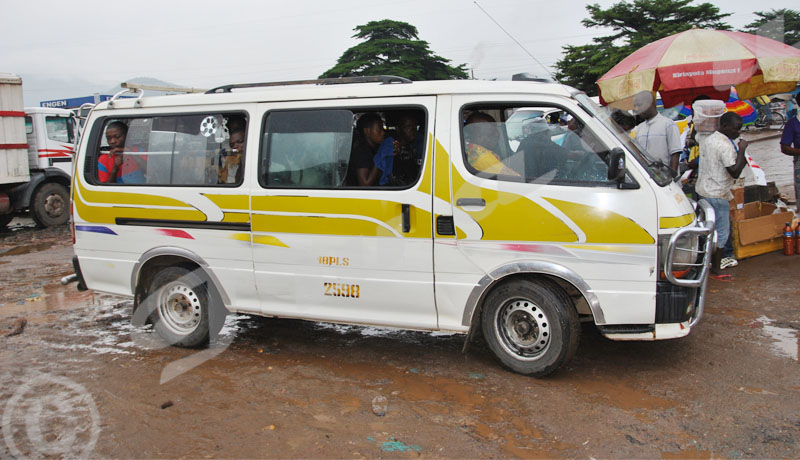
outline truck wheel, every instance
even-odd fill
[[[31,207],[32,218],[39,227],[47,227],[59,225],[66,223],[69,218],[69,197],[67,189],[63,185],[53,182],[42,185],[35,193]]]
[[[145,304],[141,306],[150,310],[150,319],[156,332],[171,345],[194,348],[206,346],[212,337],[216,337],[224,322],[224,314],[219,314],[223,309],[214,307],[205,276],[199,270],[191,271],[183,267],[172,266],[161,269],[154,277]]]
[[[558,286],[545,280],[532,281],[524,280],[514,280],[496,287],[486,298],[481,318],[483,335],[489,347],[499,361],[508,368],[518,373],[538,377],[543,377],[553,372],[568,361],[577,351],[580,335],[580,324],[576,310],[569,299]]]

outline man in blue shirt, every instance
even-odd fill
[[[780,140],[781,152],[794,157],[793,173],[796,205],[800,210],[800,111],[799,109],[793,117],[787,121]],[[800,99],[800,95],[794,95],[796,105]]]

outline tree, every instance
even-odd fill
[[[346,50],[333,67],[322,74],[319,78],[330,78],[350,76],[385,75],[394,75],[416,80],[467,79],[465,64],[454,67],[447,64],[451,61],[434,54],[428,47],[428,43],[419,39],[416,27],[407,23],[385,19],[380,21],[374,21],[355,27],[356,34],[352,38],[366,40]]]
[[[800,11],[788,9],[773,9],[769,12],[755,12],[754,14],[760,18],[745,26],[742,31],[755,34],[763,35],[767,37],[795,47],[800,48]]]
[[[722,20],[731,14],[722,14],[717,7],[710,3],[691,5],[692,0],[634,0],[633,2],[621,1],[606,9],[602,9],[599,4],[590,4],[585,7],[591,16],[581,21],[585,28],[610,28],[615,32],[611,35],[593,38],[593,43],[579,46],[568,45],[563,47],[565,53],[563,58],[556,63],[556,78],[562,83],[573,86],[591,95],[597,95],[596,81],[616,64],[633,52],[647,44],[670,35],[690,29],[694,26],[722,30],[731,29]]]

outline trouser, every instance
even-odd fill
[[[794,184],[796,209],[800,212],[800,156],[795,156],[793,162],[793,172]]]
[[[719,249],[723,249],[728,241],[730,234],[730,204],[728,200],[724,198],[713,198],[701,197],[701,199],[706,199],[715,211],[715,226],[718,237],[717,242],[717,246]]]

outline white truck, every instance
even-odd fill
[[[44,227],[65,224],[69,217],[69,186],[71,179],[75,140],[77,133],[74,115],[69,110],[50,108],[23,108],[22,79],[14,74],[0,73],[0,228],[6,227],[16,214],[28,212],[38,225]]]

